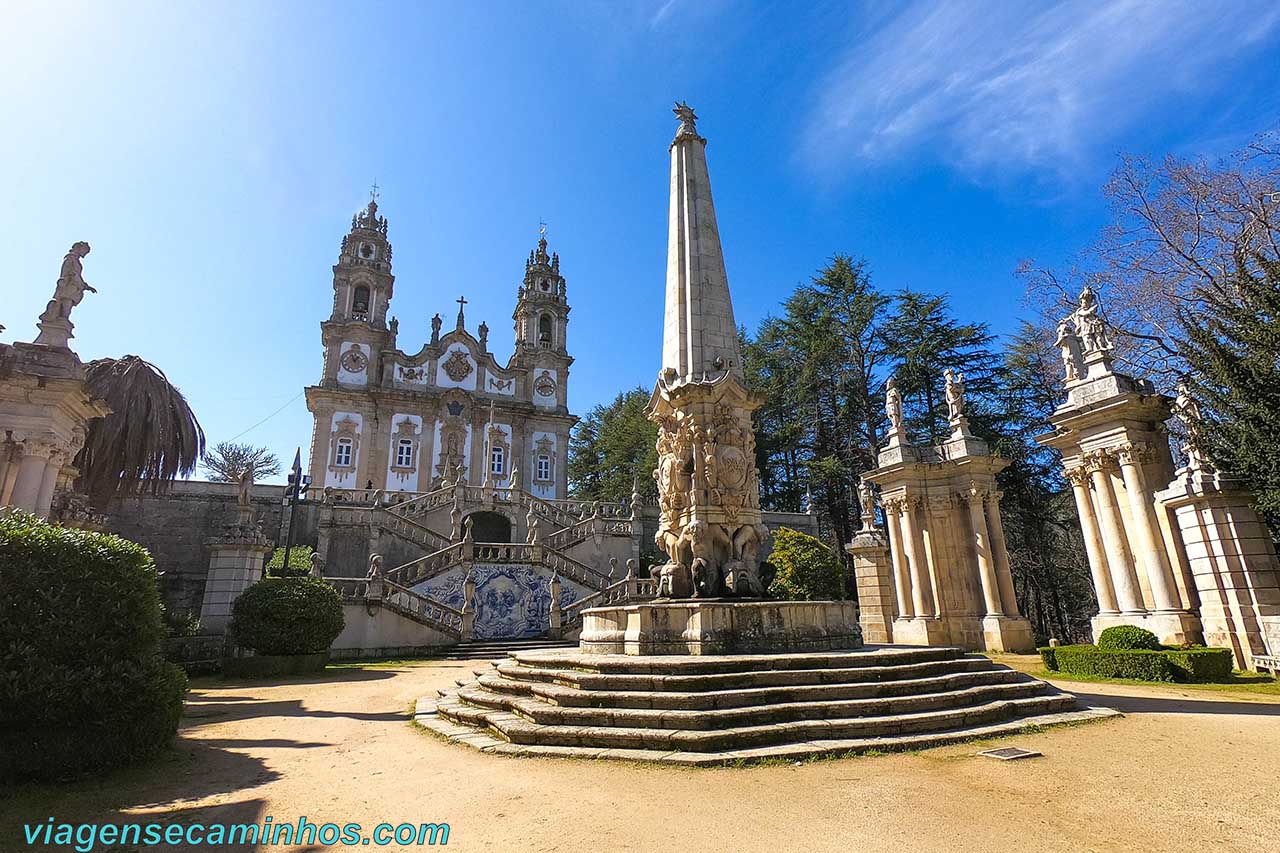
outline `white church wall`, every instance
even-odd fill
[[[339,411],[334,413],[331,418],[329,428],[328,454],[325,464],[325,472],[324,485],[336,488],[358,488],[357,478],[362,450],[363,438],[363,417],[360,413]],[[350,466],[339,466],[340,442],[344,439],[351,439]]]
[[[424,484],[428,484],[435,475],[443,452],[441,435],[443,424],[442,420],[436,419],[433,430],[433,451],[431,468],[424,479]],[[463,424],[465,435],[464,444],[462,450],[462,459],[471,460],[472,434],[471,424]],[[479,484],[480,480],[475,477],[475,473],[468,469],[467,474],[467,482],[473,484]]]
[[[501,396],[512,397],[516,396],[516,378],[505,378],[494,373],[487,371],[484,385],[484,389],[487,393]]]
[[[421,466],[421,449],[423,434],[421,416],[402,413],[398,413],[391,419],[390,436],[388,447],[386,489],[390,491],[418,491],[419,487]],[[400,439],[407,439],[413,442],[410,467],[397,466]]]

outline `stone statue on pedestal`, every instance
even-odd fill
[[[1065,380],[1071,382],[1083,378],[1084,374],[1080,339],[1072,328],[1069,319],[1065,319],[1058,324],[1055,345],[1060,347],[1065,371]]]
[[[1093,290],[1087,284],[1080,295],[1077,310],[1071,315],[1086,354],[1099,351],[1112,349],[1112,345],[1105,327],[1105,323],[1101,315],[1101,307]]]
[[[90,251],[89,243],[78,240],[64,257],[53,297],[40,317],[40,333],[34,343],[65,348],[72,335],[73,325],[70,320],[71,311],[81,302],[86,291],[96,293],[98,292],[84,280],[82,260]]]
[[[1173,413],[1183,424],[1187,434],[1187,441],[1183,443],[1182,448],[1187,457],[1189,471],[1195,473],[1214,470],[1199,447],[1203,440],[1203,419],[1199,405],[1191,395],[1185,378],[1178,381]]]

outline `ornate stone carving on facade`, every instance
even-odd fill
[[[450,379],[456,382],[460,382],[470,375],[474,368],[467,354],[461,350],[455,350],[443,364],[443,368]]]
[[[874,493],[870,483],[865,480],[860,480],[858,487],[858,492],[861,515],[861,530],[870,530],[876,527],[875,504]]]
[[[1187,439],[1182,445],[1182,449],[1188,461],[1188,468],[1192,473],[1213,472],[1213,467],[1201,449],[1204,440],[1202,415],[1199,405],[1191,395],[1186,379],[1181,379],[1177,385],[1175,401],[1173,407],[1173,412],[1185,429]]]
[[[970,436],[969,426],[966,414],[966,406],[964,380],[964,375],[949,368],[944,373],[944,395],[948,410],[948,419],[953,438]]]
[[[552,483],[556,477],[556,460],[555,443],[550,437],[543,435],[534,442],[534,457],[535,463],[532,483],[539,485]],[[539,460],[545,460],[546,464],[541,464]]]
[[[351,471],[355,468],[359,453],[361,435],[359,422],[347,414],[335,423],[330,435],[328,470],[335,473]],[[344,444],[344,439],[350,443]]]

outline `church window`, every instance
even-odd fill
[[[539,324],[538,342],[540,347],[545,348],[550,348],[553,342],[552,335],[552,318],[546,314],[542,314],[539,319]]]
[[[505,470],[505,449],[501,446],[495,446],[491,448],[491,474],[500,477],[504,476]]]
[[[551,479],[551,457],[547,454],[539,454],[536,460],[536,479],[540,481],[546,481]]]
[[[401,468],[413,468],[413,442],[411,439],[403,438],[397,442],[396,459],[395,466]]]
[[[343,468],[352,466],[353,442],[351,438],[339,438],[336,446],[334,463],[335,467]]]
[[[369,311],[370,292],[368,286],[360,285],[355,288],[352,307],[352,317],[355,319],[367,319]]]

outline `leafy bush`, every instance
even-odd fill
[[[1140,627],[1129,625],[1120,625],[1107,628],[1099,636],[1097,642],[1097,648],[1104,650],[1161,650],[1163,647],[1154,633]]]
[[[118,537],[58,527],[16,510],[0,511],[0,779],[61,779],[148,758],[169,745],[175,736],[187,683],[182,670],[163,661],[161,645],[165,632],[154,565],[146,549]]]
[[[789,528],[778,528],[773,535],[773,548],[768,561],[777,571],[768,589],[771,598],[787,600],[825,600],[842,598],[844,590],[844,571],[842,561],[819,539]]]
[[[345,626],[341,598],[331,584],[321,579],[308,577],[266,577],[249,587],[236,601],[229,630],[238,645],[264,655],[306,654],[326,651]]]
[[[265,566],[266,574],[276,577],[295,577],[309,575],[311,571],[311,557],[314,549],[304,545],[295,545],[290,549],[288,569],[284,569],[284,548],[276,548]]]
[[[1056,659],[1056,653],[1057,647],[1041,647],[1037,649],[1039,653],[1043,664],[1048,671],[1058,671],[1058,665]]]
[[[1090,645],[1060,646],[1053,650],[1054,667],[1049,665],[1042,648],[1042,657],[1049,668],[1075,675],[1156,681],[1207,682],[1224,680],[1231,675],[1233,658],[1230,649],[1214,648],[1108,650]]]

